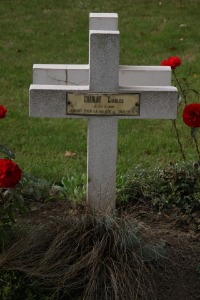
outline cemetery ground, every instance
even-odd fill
[[[132,1],[72,1],[60,1],[56,4],[52,1],[32,1],[18,0],[17,4],[13,1],[0,1],[0,38],[1,42],[0,47],[0,104],[6,105],[8,112],[7,117],[1,123],[0,140],[12,148],[16,155],[16,161],[26,174],[47,180],[51,184],[42,181],[36,184],[30,180],[27,184],[30,188],[29,192],[24,192],[24,198],[30,209],[23,217],[19,214],[15,215],[16,223],[27,228],[45,223],[43,227],[53,233],[67,220],[67,216],[79,219],[85,213],[84,196],[84,176],[86,168],[86,134],[87,122],[82,120],[34,119],[28,118],[28,90],[31,80],[33,63],[70,63],[88,63],[88,39],[87,32],[89,11],[119,13],[121,38],[120,47],[120,64],[159,65],[162,60],[173,55],[180,55],[183,64],[177,71],[177,75],[185,83],[189,82],[193,90],[187,96],[189,102],[198,101],[195,91],[199,91],[200,66],[199,45],[199,1],[134,1],[134,6]],[[118,190],[117,215],[123,219],[127,219],[144,225],[142,232],[153,244],[163,246],[155,249],[163,249],[167,259],[158,259],[152,272],[155,286],[155,294],[158,300],[167,299],[200,299],[200,262],[199,227],[200,229],[198,167],[193,167],[199,158],[188,128],[183,124],[181,116],[183,105],[181,102],[177,124],[188,163],[177,172],[172,166],[182,161],[174,129],[170,121],[134,120],[123,120],[119,121],[118,140],[118,163],[117,170]],[[34,299],[49,300],[53,291],[44,290],[16,271],[6,272],[1,269],[0,282],[2,300]],[[52,193],[51,185],[61,185],[62,176],[70,192],[64,196]],[[166,177],[159,172],[154,172],[159,166],[165,170]],[[145,277],[143,272],[139,279],[147,280],[146,289],[150,279]],[[131,184],[125,178],[128,171]],[[147,176],[145,168],[152,170]],[[55,220],[59,225],[51,227]],[[25,241],[21,245],[21,251],[25,245]],[[154,296],[149,294],[146,299]],[[73,294],[71,298],[78,298]],[[163,179],[162,183],[158,179]]]
[[[120,294],[121,299],[183,299],[199,299],[200,283],[200,246],[199,242],[200,232],[199,191],[199,170],[190,164],[182,164],[164,169],[147,171],[141,167],[129,174],[127,179],[118,191],[118,195],[115,224],[122,226],[124,221],[130,225],[139,242],[141,236],[145,242],[141,245],[148,250],[143,257],[147,258],[150,275],[141,263],[138,278],[138,296],[130,298],[130,294]],[[79,285],[80,275],[84,278],[87,272],[71,274],[76,288],[80,294],[74,292],[72,282],[67,278],[63,278],[62,267],[65,263],[70,251],[75,252],[76,258],[83,269],[88,267],[83,258],[91,259],[90,264],[94,265],[96,261],[109,260],[112,250],[120,249],[123,245],[119,246],[112,238],[121,241],[118,235],[118,225],[112,233],[107,225],[99,231],[97,227],[112,219],[100,216],[96,219],[88,213],[84,199],[73,201],[62,195],[55,189],[44,188],[44,183],[36,187],[41,196],[39,200],[33,200],[34,194],[29,196],[29,210],[25,215],[15,214],[17,229],[14,235],[8,235],[7,243],[14,243],[8,253],[4,253],[0,260],[4,267],[1,271],[1,299],[21,299],[23,294],[24,299],[35,299],[34,297],[47,300],[52,299],[82,299],[83,291]],[[52,298],[56,290],[53,286],[59,287],[58,281],[66,280],[65,284],[71,289],[64,289],[66,293],[63,297],[63,289]],[[87,242],[91,237],[94,244],[89,246],[96,248],[96,256],[93,252],[94,261],[88,254],[90,250]],[[103,244],[105,234],[110,249],[104,250],[102,254],[97,247]],[[122,266],[114,272],[123,280],[129,282],[129,278],[123,277],[125,273]],[[44,256],[44,252],[49,253],[40,266],[40,271],[37,265],[40,254]],[[98,297],[90,295],[84,299],[104,299],[105,295],[98,291]],[[84,239],[87,250],[75,248]],[[115,254],[115,260],[120,264],[121,259]],[[137,271],[137,259],[132,268]],[[30,279],[23,275],[32,275]],[[114,296],[107,299],[118,299]],[[76,266],[79,272],[80,265]],[[137,248],[134,252],[138,255]],[[93,273],[90,268],[89,274]],[[58,277],[62,275],[62,280]],[[49,291],[48,283],[51,287]],[[42,285],[38,284],[44,281]]]

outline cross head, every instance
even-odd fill
[[[114,13],[90,13],[89,38],[89,65],[33,65],[33,83],[30,87],[30,116],[35,117],[70,118],[86,118],[88,122],[87,163],[87,201],[91,210],[106,213],[110,213],[115,209],[116,191],[117,138],[118,119],[122,118],[127,119],[175,119],[177,114],[178,94],[177,89],[171,86],[171,67],[149,66],[123,66],[119,65],[119,45],[118,16]]]

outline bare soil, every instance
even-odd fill
[[[130,213],[131,213],[132,217],[143,223],[144,225],[149,227],[153,235],[156,240],[162,240],[166,241],[166,251],[168,258],[167,262],[164,268],[160,268],[155,275],[155,284],[157,299],[160,300],[189,300],[200,299],[200,211],[189,214],[181,213],[174,208],[166,212],[159,213],[154,211],[147,205],[140,203],[139,205],[135,205],[124,209]]]

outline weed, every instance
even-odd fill
[[[87,176],[84,174],[80,175],[76,174],[75,176],[69,176],[63,177],[61,182],[62,184],[64,194],[66,194],[67,198],[73,201],[80,201],[84,199],[86,195],[86,188]],[[56,186],[53,187],[56,189]]]

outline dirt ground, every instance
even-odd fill
[[[160,213],[153,211],[147,204],[139,203],[140,204],[129,205],[124,207],[118,207],[119,213],[122,217],[127,215],[134,219],[136,219],[149,229],[155,241],[165,240],[167,257],[168,257],[166,264],[156,271],[154,275],[156,300],[193,300],[200,299],[200,211],[194,212],[190,215],[177,213],[176,209]],[[69,214],[70,208],[71,207],[63,206],[63,202],[40,204],[33,206],[30,221],[40,214],[40,217],[53,219],[61,214],[63,216]]]
[[[163,269],[158,270],[155,276],[155,283],[157,300],[189,300],[200,299],[200,212],[195,212],[190,215],[177,213],[176,209],[163,213],[153,212],[148,206],[148,205],[140,204],[128,208],[129,213],[135,218],[141,222],[146,226],[148,226],[157,240],[162,240],[166,241],[166,249],[168,258],[168,261]]]

